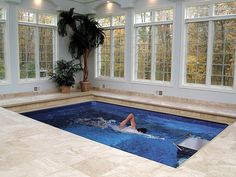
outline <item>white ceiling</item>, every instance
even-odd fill
[[[67,1],[71,1],[87,4],[85,3],[90,3],[95,2],[100,0],[64,0]]]

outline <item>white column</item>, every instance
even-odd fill
[[[126,35],[125,38],[126,39],[125,46],[125,78],[124,78],[127,82],[131,82],[133,80],[134,62],[134,52],[135,48],[134,39],[134,29],[133,25],[134,17],[134,13],[133,9],[127,9],[126,15],[125,34]]]
[[[9,39],[10,47],[8,52],[10,53],[9,57],[11,65],[11,83],[13,88],[18,84],[19,80],[19,62],[18,57],[19,59],[18,52],[18,37],[17,39],[18,33],[17,35],[18,31],[17,14],[17,6],[18,5],[9,3],[9,22],[8,20],[9,28]]]

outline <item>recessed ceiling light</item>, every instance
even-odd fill
[[[42,0],[34,0],[34,4],[37,6],[41,6],[42,2]]]

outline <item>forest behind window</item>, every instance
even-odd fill
[[[6,24],[5,17],[5,11],[4,9],[0,7],[0,80],[5,80],[6,78],[6,72],[5,61],[6,63],[5,58],[5,28]]]
[[[186,39],[187,44],[186,53],[186,83],[195,84],[209,85],[222,86],[232,87],[234,82],[236,45],[236,1],[230,2],[219,3],[208,5],[202,5],[190,7],[186,8]]]
[[[53,65],[55,54],[55,45],[56,41],[55,40],[56,28],[55,26],[56,22],[56,18],[54,15],[44,14],[38,14],[22,10],[19,10],[18,15],[19,27],[18,25],[19,48],[19,55],[20,75],[20,79],[25,79],[46,78],[53,70]]]
[[[135,38],[136,49],[135,58],[135,72],[136,80],[154,81],[163,82],[170,82],[171,80],[172,47],[173,33],[173,9],[164,9],[162,10],[146,12],[139,13],[135,15],[135,29],[136,33]]]
[[[98,20],[99,24],[104,28],[105,36],[104,44],[97,49],[97,68],[98,72],[97,75],[99,76],[113,78],[124,78],[124,73],[125,51],[125,16],[112,16],[114,17],[100,18]]]

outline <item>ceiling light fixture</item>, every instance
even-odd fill
[[[34,0],[34,4],[37,6],[41,6],[42,2],[42,0]]]
[[[113,3],[111,1],[107,1],[107,10],[111,11],[113,7]]]

